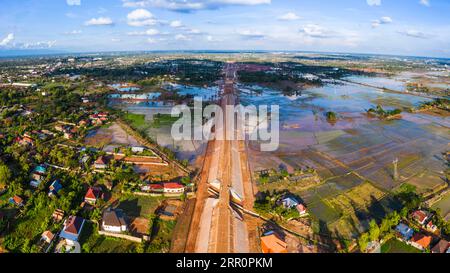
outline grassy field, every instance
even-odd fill
[[[441,216],[444,217],[448,221],[450,220],[448,216],[450,213],[450,193],[448,193],[438,202],[433,205],[432,208],[435,209],[439,208],[441,211]]]
[[[132,126],[138,129],[140,129],[145,128],[149,126],[149,122],[145,120],[145,115],[141,114],[127,113],[125,115],[125,119],[129,122],[130,122]]]
[[[159,113],[153,116],[153,118],[152,127],[157,128],[159,128],[163,126],[167,126],[171,125],[180,118],[178,117],[173,117],[169,114],[161,114]]]
[[[384,253],[420,253],[421,251],[407,244],[396,239],[392,239],[384,243],[381,247],[381,252]]]
[[[152,216],[157,208],[161,203],[163,199],[158,197],[126,195],[127,196],[122,197],[118,206],[118,207],[124,211],[127,216],[134,217],[143,217],[148,218]]]
[[[82,252],[89,253],[125,253],[134,252],[138,244],[130,241],[117,238],[103,236],[98,234],[96,225],[90,222],[85,222],[80,240],[80,243],[82,247]]]

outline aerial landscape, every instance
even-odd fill
[[[0,253],[399,253],[450,253],[450,18],[450,2],[443,0],[386,1],[382,0],[310,1],[258,0],[124,0],[106,1],[96,0],[18,1],[6,0],[1,2],[0,19]]]

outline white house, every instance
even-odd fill
[[[168,183],[163,183],[163,193],[168,194],[180,194],[184,193],[184,187],[182,184],[174,182],[166,182]]]

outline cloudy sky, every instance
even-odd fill
[[[92,51],[139,50],[188,50],[192,49],[219,50],[290,50],[393,54],[450,57],[450,1],[446,0],[265,0],[20,0],[0,0],[0,50],[17,49],[53,49],[77,52]]]

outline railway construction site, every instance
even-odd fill
[[[254,189],[247,159],[245,140],[224,138],[210,140],[207,146],[204,161],[198,181],[195,206],[189,228],[187,240],[184,251],[190,253],[237,253],[260,252],[258,243],[257,220],[253,216],[242,213],[243,209],[250,211],[253,207],[254,197]],[[237,67],[229,62],[224,69],[225,77],[220,100],[220,104],[223,110],[224,125],[228,124],[226,111],[228,106],[233,106],[237,104],[238,98],[235,86]],[[236,127],[218,126],[219,122],[214,128],[216,135],[231,133],[226,130],[236,133]]]

